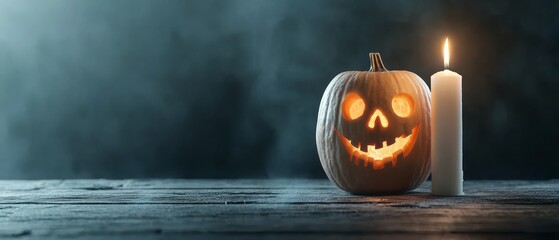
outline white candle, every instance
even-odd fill
[[[446,196],[463,195],[462,144],[462,76],[454,72],[447,69],[449,64],[448,37],[445,42],[444,55],[445,70],[438,72],[431,76],[431,89],[432,105],[431,128],[431,142],[432,162],[431,164],[432,194]]]

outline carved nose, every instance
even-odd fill
[[[370,129],[374,129],[375,127],[380,125],[383,129],[384,128],[388,127],[388,121],[385,115],[378,109],[376,109],[373,113],[368,122],[368,126]]]

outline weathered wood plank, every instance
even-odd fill
[[[516,235],[524,237],[555,237],[559,235],[559,181],[469,181],[464,184],[467,195],[459,197],[434,197],[429,194],[429,182],[409,194],[390,196],[357,196],[348,194],[337,189],[326,180],[74,180],[62,181],[50,180],[46,181],[0,181],[0,237],[51,238],[66,237],[164,238],[187,237],[204,239],[225,237],[252,238],[281,238],[286,236],[316,238],[348,236],[354,238],[367,238],[373,235],[382,238],[464,238],[470,234],[497,239],[504,238],[509,239]]]

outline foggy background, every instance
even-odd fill
[[[404,69],[415,72],[430,85],[430,76],[443,68],[442,46],[445,35],[451,40],[451,69],[463,75],[464,121],[464,170],[466,179],[543,179],[559,177],[559,95],[559,1],[371,1],[225,0],[152,1],[140,0],[90,1],[61,0],[43,1],[2,1],[0,5],[0,178],[100,178],[173,177],[196,178],[325,177],[317,156],[315,142],[315,127],[319,101],[328,83],[339,72],[350,70],[369,70],[368,52],[380,52],[388,69]]]

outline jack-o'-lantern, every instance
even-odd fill
[[[426,180],[430,172],[430,114],[431,108],[429,88],[420,77],[409,71],[387,71],[378,53],[370,53],[371,67],[370,71],[349,71],[338,74],[329,84],[322,98],[319,109],[316,133],[317,148],[322,166],[330,180],[343,190],[357,194],[374,194],[401,193],[414,189]]]

